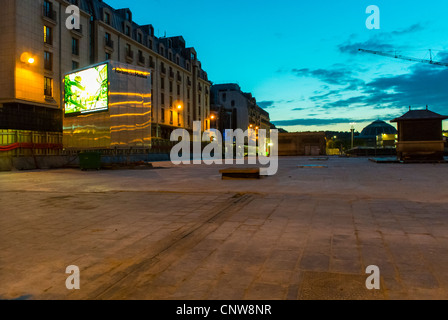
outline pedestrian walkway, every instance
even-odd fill
[[[299,165],[317,164],[305,157],[280,158],[278,175],[257,180],[222,180],[219,170],[229,166],[192,165],[176,167],[169,163],[159,163],[151,170],[128,170],[82,171],[73,169],[0,173],[0,299],[233,299],[448,299],[448,198],[444,195],[448,186],[448,164],[376,164],[365,158],[349,159],[330,157],[323,168],[313,168]],[[69,291],[64,284],[68,276],[65,271],[70,264],[80,268],[80,290]],[[365,283],[368,276],[365,271],[368,265],[377,265],[380,271],[380,290],[367,290]]]

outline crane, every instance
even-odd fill
[[[435,61],[432,60],[432,52],[433,51],[429,50],[430,54],[430,59],[420,59],[401,55],[382,52],[378,51],[363,49],[358,49],[358,51],[378,55],[389,57],[416,62],[432,64],[433,65],[443,66],[448,67],[448,63],[441,62]]]

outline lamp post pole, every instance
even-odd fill
[[[353,149],[354,145],[354,130],[355,130],[353,125],[352,124],[351,131],[351,149]]]

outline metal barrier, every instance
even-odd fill
[[[0,156],[25,156],[48,155],[61,155],[63,147],[62,142],[62,133],[43,132],[16,130],[4,130],[0,130]]]

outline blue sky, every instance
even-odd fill
[[[448,68],[378,56],[357,52],[358,48],[392,52],[396,51],[403,55],[424,59],[430,58],[428,48],[433,50],[434,60],[448,62],[448,0],[436,0],[429,2],[414,0],[317,0],[313,1],[291,0],[264,1],[246,0],[211,1],[207,0],[136,0],[132,1],[106,0],[114,8],[130,7],[134,20],[140,24],[152,23],[157,36],[184,36],[188,46],[195,47],[204,69],[213,83],[237,82],[243,91],[250,92],[256,97],[258,103],[270,113],[271,121],[289,131],[341,130],[348,132],[353,122],[356,130],[361,131],[364,126],[377,119],[388,121],[404,113],[410,105],[416,109],[423,109],[427,103],[430,110],[443,114],[448,114]],[[366,28],[366,9],[371,4],[380,8],[380,30],[370,30]],[[446,121],[443,128],[448,129]]]

